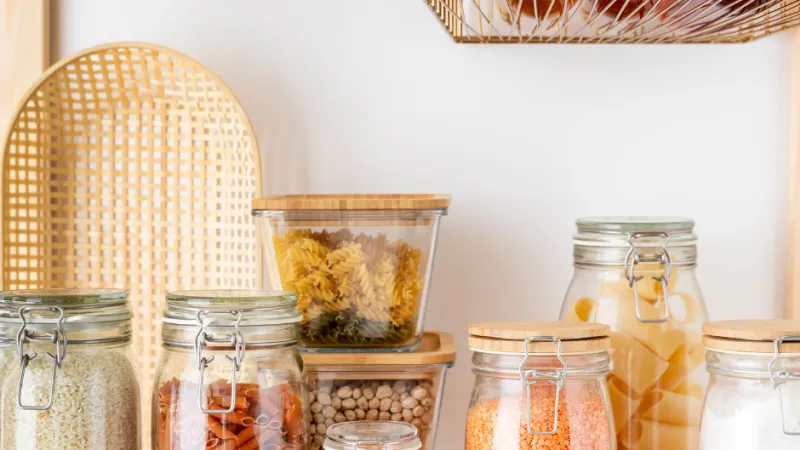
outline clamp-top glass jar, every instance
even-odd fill
[[[578,219],[574,242],[574,274],[564,302],[560,318],[609,324],[612,330],[611,369],[609,384],[619,444],[626,449],[683,450],[696,449],[699,429],[697,406],[703,396],[707,377],[702,365],[704,353],[701,340],[701,326],[707,319],[706,309],[695,273],[697,249],[693,220],[675,218],[601,217]]]
[[[606,379],[609,369],[609,326],[563,321],[559,322],[518,322],[474,324],[469,327],[469,345],[473,352],[473,371],[476,375],[466,429],[466,450],[612,450],[616,448]]]
[[[702,416],[700,444],[701,450],[795,450],[800,448],[800,321],[773,320],[713,322],[704,326],[707,368],[711,376]]]
[[[140,449],[140,401],[138,379],[130,348],[132,331],[131,316],[126,291],[112,290],[39,289],[0,292],[0,449],[7,450],[15,449],[48,450],[59,448],[81,450]]]
[[[167,305],[163,319],[164,350],[157,373],[153,404],[153,425],[152,446],[154,450],[194,450],[240,448],[255,450],[306,449],[307,397],[306,379],[298,350],[300,314],[296,307],[296,295],[289,292],[233,291],[194,291],[174,292],[167,295]]]
[[[369,421],[361,421],[359,422],[347,422],[335,424],[327,429],[327,438],[323,446],[323,450],[420,450],[422,445],[417,428],[412,424],[401,422]]]

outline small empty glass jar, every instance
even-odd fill
[[[707,369],[710,374],[710,382],[703,409],[700,430],[700,450],[797,450],[800,446],[800,322],[784,320],[755,320],[751,321],[730,321],[709,323],[704,326]]]
[[[345,422],[332,425],[327,430],[327,438],[323,446],[323,450],[419,450],[423,447],[418,435],[418,430],[414,425],[402,422],[372,421],[361,421],[359,422]]]

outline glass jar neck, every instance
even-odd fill
[[[706,366],[709,373],[714,375],[737,378],[772,380],[778,382],[795,380],[800,382],[800,354],[779,354],[776,358],[774,353],[743,353],[725,352],[711,349],[707,349],[706,356]]]
[[[519,354],[500,354],[474,351],[472,357],[473,371],[476,375],[503,378],[520,378],[522,371],[528,371],[553,372],[566,369],[565,374],[565,379],[603,378],[608,374],[610,361],[606,351],[583,354],[563,354],[560,361],[556,354],[530,354],[526,360],[524,355]]]
[[[52,345],[54,334],[60,340],[66,340],[69,345],[79,345],[102,344],[129,342],[132,336],[132,313],[126,301],[122,300],[118,302],[102,304],[68,305],[60,304],[36,304],[28,305],[15,303],[0,305],[0,344],[8,344],[17,345],[19,336],[25,336],[25,341],[33,345],[45,344]],[[51,339],[43,339],[50,335]]]
[[[656,267],[668,264],[674,267],[695,267],[697,257],[697,246],[696,235],[690,231],[656,232],[639,233],[635,232],[627,233],[613,233],[589,231],[578,231],[573,238],[573,259],[576,266],[594,266],[616,268],[623,268],[634,263],[640,266],[642,270],[657,270]]]

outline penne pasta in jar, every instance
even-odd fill
[[[164,338],[164,351],[157,375],[153,403],[152,449],[157,450],[249,450],[286,449],[305,450],[308,446],[307,384],[298,351],[300,314],[296,307],[296,295],[285,292],[239,291],[188,291],[168,294],[163,330]]]
[[[630,450],[697,450],[700,409],[707,378],[703,366],[702,325],[707,319],[706,309],[695,272],[697,251],[693,220],[680,218],[642,217],[600,217],[578,219],[574,242],[574,274],[561,311],[562,319],[609,324],[611,329],[609,390],[614,411],[618,447]]]

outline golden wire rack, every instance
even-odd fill
[[[626,44],[639,43],[733,43],[750,41],[800,24],[800,0],[528,0],[424,0],[454,39],[460,43],[610,43]]]

